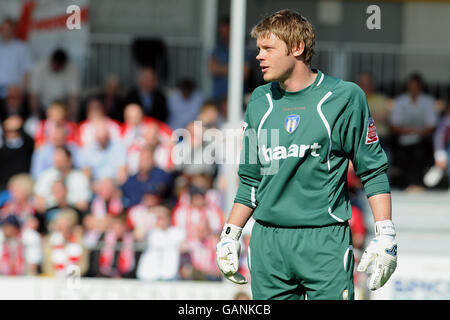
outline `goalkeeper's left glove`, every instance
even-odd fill
[[[223,229],[220,242],[216,245],[216,257],[218,266],[221,271],[226,278],[231,281],[238,284],[243,284],[247,283],[247,282],[244,276],[238,272],[239,262],[240,246],[239,239],[243,228],[230,224],[226,224]]]
[[[385,220],[383,221],[379,221],[375,223],[375,238],[370,243],[362,255],[357,271],[362,272],[366,271],[369,265],[374,261],[374,268],[372,273],[368,280],[368,288],[371,290],[376,290],[383,286],[388,280],[396,269],[397,263],[397,243],[395,239],[396,231],[395,233],[395,228],[391,220]]]

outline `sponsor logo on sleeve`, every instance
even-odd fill
[[[371,116],[368,120],[368,124],[366,140],[366,144],[371,144],[379,141],[374,121],[372,117]]]

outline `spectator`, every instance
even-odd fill
[[[15,215],[9,215],[0,222],[1,226],[0,235],[0,274],[5,276],[28,275],[36,275],[38,272],[38,268],[42,258],[41,239],[40,235],[34,230],[25,227],[21,231],[21,224]]]
[[[95,141],[95,128],[96,124],[103,122],[106,126],[108,130],[110,136],[112,140],[116,141],[121,139],[121,130],[120,125],[117,121],[113,120],[106,115],[102,104],[100,100],[96,98],[90,98],[87,103],[87,119],[79,124],[80,145],[84,147],[93,144]]]
[[[180,254],[181,246],[185,238],[184,232],[180,229],[170,225],[170,210],[165,207],[158,207],[154,209],[156,212],[156,223],[154,228],[149,231],[147,238],[147,248],[141,257],[137,269],[137,278],[143,280],[175,280],[178,276],[178,271],[180,263]]]
[[[217,148],[222,145],[216,143],[215,138],[210,141],[206,141],[203,137],[203,127],[201,123],[197,121],[189,123],[185,133],[181,142],[174,146],[173,159],[176,170],[180,171],[187,175],[207,174],[213,176],[216,172],[217,168],[215,160],[221,156],[221,150]]]
[[[152,117],[163,122],[166,122],[169,116],[166,98],[163,92],[157,87],[157,76],[154,70],[150,67],[145,67],[140,70],[138,74],[137,85],[128,92],[125,98],[125,103],[127,104],[134,103],[140,105],[145,115]]]
[[[67,147],[70,151],[72,155],[73,159],[74,167],[78,169],[81,167],[81,151],[78,145],[68,139],[68,132],[67,127],[62,124],[56,124],[53,128],[49,133],[49,139],[40,147],[34,150],[31,163],[31,174],[33,179],[37,180],[38,176],[45,170],[53,166],[54,153],[56,148]]]
[[[216,257],[216,245],[220,239],[220,234],[211,232],[209,225],[208,220],[202,219],[197,224],[195,228],[195,236],[187,239],[186,249],[189,252],[193,269],[193,280],[200,280],[217,281],[221,280],[221,271],[217,268]]]
[[[39,62],[34,68],[31,76],[30,89],[31,94],[30,99],[31,106],[33,113],[38,116],[42,116],[47,107],[56,101],[61,101],[68,105],[68,118],[74,122],[76,119],[76,113],[78,110],[78,102],[80,91],[80,82],[77,67],[69,61],[66,51],[62,49],[56,49],[52,54],[50,59],[47,58]]]
[[[367,100],[370,110],[371,116],[373,117],[376,127],[377,134],[380,139],[380,142],[387,155],[390,156],[390,128],[388,120],[389,115],[390,111],[391,103],[385,95],[375,92],[374,90],[373,77],[368,73],[362,73],[358,76],[357,83],[366,94]]]
[[[190,122],[196,119],[204,100],[203,94],[198,90],[196,90],[195,82],[189,78],[185,78],[180,81],[177,88],[169,97],[168,102],[170,113],[168,124],[172,129],[184,128]]]
[[[141,202],[144,194],[149,192],[161,194],[162,199],[166,199],[169,195],[173,181],[171,175],[170,175],[158,167],[154,166],[154,148],[150,146],[146,146],[141,150],[139,161],[139,169],[137,173],[129,178],[122,187],[123,194],[126,202],[126,206],[129,207],[135,206]]]
[[[120,81],[117,75],[109,75],[106,80],[106,82],[103,90],[98,96],[98,98],[104,107],[105,112],[106,116],[116,121],[123,122],[123,115],[122,108],[124,103],[122,93],[121,95]]]
[[[434,154],[435,165],[442,170],[447,170],[447,174],[449,189],[450,191],[450,167],[449,163],[450,153],[450,101],[449,101],[446,108],[444,115],[440,121],[437,129],[435,133],[433,138]]]
[[[437,123],[437,113],[434,107],[434,99],[430,96],[422,92],[424,85],[422,77],[418,74],[414,74],[407,80],[407,93],[403,94],[396,99],[394,105],[390,118],[390,122],[392,126],[392,132],[397,135],[396,161],[398,165],[402,170],[403,184],[407,186],[407,191],[423,191],[422,180],[428,160],[427,155],[432,147],[431,137]]]
[[[28,107],[27,100],[20,86],[12,85],[6,88],[6,96],[4,99],[0,99],[0,120],[2,121],[6,120],[9,116],[20,116],[25,121],[29,116],[29,112]]]
[[[55,180],[52,185],[51,188],[52,195],[55,200],[55,204],[51,207],[47,209],[44,215],[38,214],[41,219],[41,226],[40,230],[47,232],[49,224],[53,221],[63,212],[69,209],[77,214],[77,224],[81,224],[83,217],[83,213],[74,206],[68,203],[67,196],[67,188],[63,180]]]
[[[143,127],[140,135],[133,139],[127,150],[127,160],[128,172],[131,176],[137,173],[139,164],[139,155],[142,149],[146,146],[150,146],[155,149],[154,156],[155,165],[167,172],[173,171],[174,167],[172,160],[172,155],[173,143],[171,140],[171,131],[169,127],[163,123],[156,120],[155,121],[149,122]]]
[[[110,137],[110,132],[106,122],[99,122],[95,124],[95,143],[91,145],[85,146],[82,150],[81,159],[83,171],[91,180],[95,181],[99,179],[106,178],[117,179],[118,183],[121,184],[125,182],[127,177],[126,158],[126,150],[121,141],[117,140],[112,140]]]
[[[137,254],[135,251],[135,243],[132,232],[127,229],[126,216],[122,214],[110,217],[110,225],[106,232],[102,234],[99,240],[100,246],[90,252],[90,265],[88,274],[92,276],[119,278],[136,278],[136,266]]]
[[[72,168],[72,159],[70,151],[64,147],[55,148],[53,167],[45,170],[39,175],[35,185],[35,204],[37,211],[44,212],[49,208],[54,207],[57,203],[52,191],[53,183],[57,180],[64,180],[67,188],[67,203],[82,212],[86,212],[91,196],[91,192],[89,180],[81,171]]]
[[[207,129],[213,128],[220,129],[225,121],[223,117],[221,116],[217,105],[212,102],[208,101],[203,104],[203,105],[197,118],[197,120],[201,121],[204,128]]]
[[[39,148],[47,142],[50,138],[52,131],[58,126],[63,126],[67,129],[66,139],[66,143],[71,144],[79,144],[79,129],[76,123],[71,121],[68,121],[67,116],[67,110],[66,105],[59,102],[55,102],[50,105],[46,111],[46,119],[39,121],[34,134],[35,146],[36,149]]]
[[[32,200],[33,192],[33,181],[29,175],[25,173],[21,173],[13,176],[9,179],[8,186],[9,198],[4,205],[0,208],[0,217],[4,218],[10,215],[15,215],[20,223],[23,224],[28,218],[34,217],[35,213],[34,205]]]
[[[3,123],[3,136],[0,143],[0,191],[5,190],[8,182],[11,177],[20,173],[28,173],[30,170],[32,154],[33,154],[33,141],[31,137],[22,130],[23,119],[18,116],[9,116]]]
[[[213,190],[208,190],[209,184],[206,177],[203,175],[193,177],[193,182],[188,188],[189,194],[183,193],[180,196],[177,205],[174,210],[172,223],[185,231],[188,238],[194,237],[197,224],[204,220],[208,221],[209,227],[213,232],[217,233],[221,231],[224,223],[224,214],[217,204],[217,198]]]
[[[4,19],[0,26],[0,32],[2,39],[0,43],[0,99],[3,99],[7,97],[7,88],[10,86],[14,86],[19,87],[25,90],[28,84],[28,78],[33,65],[30,52],[27,46],[20,40],[15,38],[15,24],[13,20],[9,19]]]
[[[219,35],[218,43],[211,56],[209,63],[209,69],[213,77],[213,93],[212,97],[217,104],[226,98],[228,91],[228,75],[229,53],[230,25],[230,17],[222,17],[219,21],[218,31]],[[249,60],[249,55],[245,52],[244,71],[244,82],[246,81],[250,73]]]
[[[96,246],[101,236],[107,229],[109,221],[109,217],[117,216],[123,212],[124,208],[121,197],[121,192],[115,181],[109,178],[104,178],[93,183],[94,199],[91,201],[89,213],[84,216],[83,223],[85,228],[84,243],[88,248],[92,248]]]
[[[144,134],[148,126],[155,124],[158,126],[158,140],[166,141],[171,139],[172,130],[165,124],[154,118],[145,116],[141,107],[137,104],[131,103],[126,106],[124,112],[124,117],[125,121],[121,129],[122,134],[122,138],[127,148],[129,148],[137,139],[144,138]],[[156,144],[157,140],[153,142]]]
[[[43,239],[43,256],[42,271],[45,276],[50,276],[65,277],[76,268],[78,268],[82,277],[87,270],[88,264],[88,260],[87,251],[83,245],[82,240],[83,231],[81,226],[77,225],[77,214],[72,210],[66,209],[57,216],[52,222],[49,227],[50,233]]]
[[[156,223],[156,215],[153,209],[162,205],[163,203],[161,196],[156,190],[147,190],[144,194],[140,203],[130,208],[127,215],[128,219],[128,224],[134,231],[135,237],[139,239],[143,239],[148,231],[154,227]]]

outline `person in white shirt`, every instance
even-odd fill
[[[177,89],[170,94],[168,99],[169,113],[168,125],[173,129],[185,128],[190,122],[196,119],[204,102],[204,95],[198,90],[196,90],[195,82],[191,79],[187,78],[180,81]]]
[[[31,108],[34,114],[41,115],[52,102],[61,101],[68,105],[68,118],[75,121],[80,89],[80,82],[78,70],[76,66],[70,62],[68,57],[65,51],[61,49],[56,49],[49,58],[39,61],[32,71],[30,85],[30,91],[31,95],[30,100]]]
[[[91,198],[91,193],[90,182],[87,176],[80,171],[72,168],[71,152],[65,147],[57,147],[54,152],[54,166],[45,170],[39,175],[35,185],[35,203],[37,211],[42,212],[56,205],[56,200],[52,192],[53,183],[57,180],[63,180],[67,188],[67,203],[72,206],[81,211],[85,211],[88,207],[89,202]]]
[[[165,207],[159,206],[152,208],[156,217],[155,227],[149,230],[147,237],[147,249],[142,255],[139,261],[137,269],[137,278],[143,280],[173,280],[177,279],[180,262],[180,252],[182,244],[185,239],[185,235],[183,231],[177,227],[170,226],[170,210]]]
[[[392,127],[392,131],[397,137],[397,164],[402,169],[403,183],[409,191],[422,190],[422,180],[427,160],[427,154],[432,154],[432,143],[431,139],[438,120],[438,115],[435,109],[435,100],[429,95],[423,93],[424,82],[421,76],[417,74],[413,74],[407,81],[407,92],[401,95],[396,99],[389,119]]]
[[[20,86],[25,89],[27,87],[28,77],[33,65],[33,63],[29,49],[22,41],[17,39],[14,37],[15,29],[15,24],[13,20],[9,19],[4,19],[0,26],[1,41],[0,42],[0,99],[6,98],[7,92],[7,88],[12,85]]]

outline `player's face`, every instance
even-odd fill
[[[257,47],[259,52],[256,58],[259,61],[264,80],[268,82],[277,81],[283,81],[287,79],[291,73],[297,60],[291,52],[288,53],[286,43],[271,33],[269,37],[259,37],[257,40]]]

